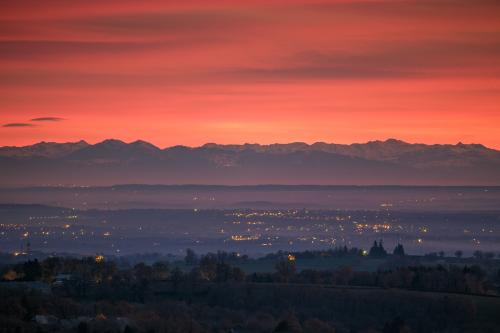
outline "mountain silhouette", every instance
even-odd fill
[[[71,143],[42,142],[34,145],[22,147],[0,147],[0,186],[53,185],[109,185],[123,183],[166,184],[223,184],[227,185],[250,184],[310,184],[395,185],[500,185],[500,152],[478,144],[412,144],[394,139],[349,145],[319,142],[310,145],[302,142],[264,145],[257,144],[227,145],[209,143],[199,147],[176,146],[163,149],[141,140],[128,143],[118,140],[111,139],[91,145],[83,141]]]

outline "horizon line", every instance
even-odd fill
[[[19,146],[13,145],[8,145],[0,146],[0,148],[21,148],[33,146],[39,144],[68,144],[85,143],[92,146],[111,141],[123,143],[128,145],[136,143],[145,143],[162,150],[178,147],[182,147],[194,149],[201,148],[212,145],[223,146],[242,146],[251,145],[266,146],[279,145],[302,144],[312,146],[316,144],[339,145],[351,146],[354,145],[360,145],[379,142],[384,143],[394,142],[412,145],[439,146],[477,145],[494,150],[499,151],[500,149],[489,147],[481,143],[472,142],[470,143],[465,143],[461,141],[454,143],[433,143],[411,142],[391,137],[386,139],[375,139],[362,142],[341,143],[322,141],[315,141],[310,143],[305,141],[277,142],[271,143],[243,142],[245,143],[219,143],[208,141],[206,143],[199,145],[192,145],[192,146],[180,144],[172,145],[161,147],[148,141],[142,139],[138,139],[131,141],[125,141],[120,139],[110,138],[98,141],[92,142],[82,139],[75,141],[66,141],[62,142],[54,141],[47,141],[43,140],[31,144]]]

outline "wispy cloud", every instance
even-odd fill
[[[35,125],[28,123],[8,123],[1,126],[4,127],[30,127],[35,126]]]
[[[42,121],[53,122],[57,122],[65,120],[64,118],[54,117],[40,117],[38,118],[34,118],[30,120],[33,121],[38,122]]]

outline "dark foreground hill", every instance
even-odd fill
[[[385,141],[372,141],[367,143],[346,145],[321,143],[308,144],[300,143],[261,145],[257,144],[229,145],[208,144],[194,148],[179,146],[162,149],[143,141],[128,143],[117,140],[108,140],[92,145],[83,141],[72,143],[40,143],[30,146],[0,148],[0,185],[16,186],[21,185],[108,185],[122,183],[167,184],[333,184],[454,185],[500,185],[500,152],[478,144],[437,145],[411,144],[398,140],[390,139]]]

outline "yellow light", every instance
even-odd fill
[[[362,253],[363,256],[368,256],[368,251],[367,250],[363,250]]]
[[[231,238],[231,240],[236,241],[247,241],[256,240],[260,239],[260,235],[232,235]]]
[[[291,261],[295,261],[296,259],[297,258],[293,255],[292,254],[288,254],[288,260]]]
[[[95,261],[96,263],[100,263],[104,261],[104,256],[102,255],[96,255],[95,257]]]

